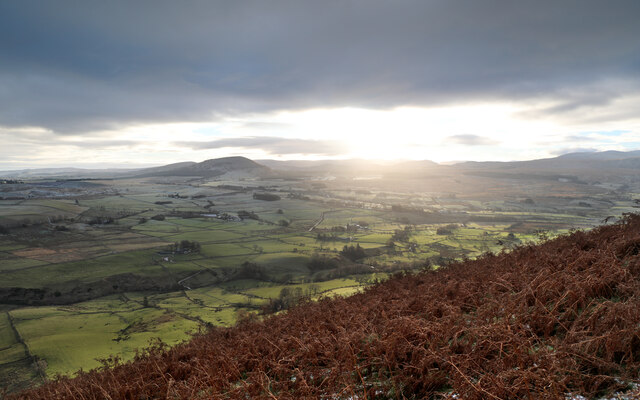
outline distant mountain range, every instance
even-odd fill
[[[293,160],[289,161],[269,160],[254,161],[244,157],[229,157],[206,160],[202,162],[181,162],[157,167],[138,169],[99,169],[59,168],[29,169],[13,171],[0,171],[0,178],[19,179],[101,179],[159,177],[200,177],[204,178],[225,177],[233,178],[244,177],[268,178],[273,177],[314,176],[319,174],[344,175],[377,175],[394,176],[398,175],[415,176],[452,172],[473,173],[498,177],[510,175],[553,174],[591,175],[616,173],[624,175],[635,174],[640,170],[640,151],[622,152],[618,151],[571,153],[552,158],[523,161],[503,162],[463,162],[450,165],[441,165],[428,160],[391,162],[387,161],[353,160]]]

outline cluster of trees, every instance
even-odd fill
[[[281,199],[281,197],[277,195],[269,193],[254,193],[253,195],[253,199],[261,200],[266,201],[276,201]]]
[[[436,265],[442,267],[442,266],[446,266],[456,261],[455,258],[450,257],[442,254],[438,254],[440,255],[433,256],[428,259],[429,263],[432,265]]]
[[[254,212],[250,211],[242,210],[237,212],[237,214],[239,218],[244,219],[248,219],[259,220],[259,216]]]
[[[346,244],[340,252],[340,255],[352,261],[355,261],[366,257],[366,253],[364,249],[358,244],[355,246],[352,245],[348,246]]]
[[[338,236],[337,233],[328,233],[330,234],[324,233],[317,233],[316,236],[316,240],[319,241],[336,241],[338,240]]]
[[[348,276],[371,273],[373,270],[369,265],[349,263],[342,265],[338,268],[317,273],[313,278],[313,282],[319,282],[336,279]]]
[[[325,255],[314,254],[309,262],[307,266],[311,272],[318,272],[316,271],[335,269],[340,267],[340,262],[335,258],[324,256]]]
[[[115,222],[114,218],[110,216],[96,216],[92,218],[88,221],[89,226],[90,225],[103,225],[110,224]]]
[[[313,282],[319,282],[336,279],[348,276],[352,277],[357,275],[368,274],[372,272],[379,272],[392,273],[410,271],[420,271],[431,270],[433,264],[428,260],[421,261],[401,262],[389,264],[380,264],[372,261],[371,265],[355,263],[341,263],[337,268],[324,271],[320,271],[315,274],[312,279]],[[446,265],[444,264],[436,264],[439,265]]]
[[[412,207],[404,205],[392,205],[391,209],[395,212],[416,213],[420,214],[424,214],[425,213],[424,209],[420,208]]]
[[[405,228],[400,230],[395,230],[394,233],[391,238],[392,241],[407,242],[408,242],[412,231],[412,228],[409,226],[405,226]]]
[[[449,235],[453,234],[453,231],[460,227],[456,224],[448,224],[448,225],[437,228],[436,233],[436,234],[441,235]]]
[[[292,288],[286,287],[281,290],[277,299],[271,299],[268,305],[263,310],[264,313],[273,313],[291,308],[303,301],[308,300],[312,297],[317,295],[320,289],[318,285],[312,284],[303,290],[301,287],[296,287]]]
[[[182,241],[174,243],[175,244],[170,245],[169,250],[175,253],[180,253],[184,254],[193,253],[199,253],[201,249],[201,246],[199,242],[195,241],[182,240]]]
[[[440,257],[436,257],[433,259],[428,259],[409,262],[399,262],[391,264],[380,264],[374,260],[369,264],[359,263],[356,261],[368,256],[363,248],[356,244],[356,246],[345,246],[340,253],[342,257],[329,257],[324,255],[318,254],[313,255],[310,261],[307,265],[308,269],[314,274],[313,281],[317,282],[340,278],[346,276],[362,274],[367,274],[373,272],[384,272],[391,273],[400,271],[419,270],[428,270],[432,269],[432,265],[445,265],[453,260]]]
[[[235,190],[244,191],[246,188],[242,186],[225,184],[221,184],[223,185],[218,185],[217,188],[229,190]]]
[[[345,226],[334,226],[329,229],[324,229],[323,232],[316,233],[316,240],[321,241],[336,241],[341,240],[338,233],[354,233],[358,231],[359,227],[357,224],[348,224]]]
[[[310,197],[306,196],[301,193],[297,193],[291,192],[287,195],[288,198],[302,200],[310,200]]]
[[[334,226],[330,228],[330,231],[335,232],[357,232],[359,227],[355,224],[348,224],[345,226]]]
[[[264,281],[268,281],[269,277],[266,271],[265,267],[255,263],[247,261],[245,261],[237,271],[236,276],[235,274],[234,279],[252,279]]]
[[[315,277],[320,279],[318,280],[332,279],[336,277],[367,272],[371,272],[369,266],[353,263],[368,256],[366,252],[359,244],[354,245],[345,245],[339,253],[341,257],[331,257],[320,254],[314,254],[307,265],[308,269],[313,273],[331,270],[335,273],[329,277],[326,273],[321,277]]]
[[[180,211],[173,209],[168,215],[173,217],[177,217],[186,219],[191,218],[197,218],[201,217],[201,213],[196,211]]]
[[[0,226],[0,234],[9,234],[12,229],[20,227],[25,228],[32,226],[39,226],[45,224],[49,225],[54,224],[60,222],[75,222],[74,218],[61,215],[54,216],[42,216],[37,219],[26,218],[22,218],[18,220],[6,221]],[[54,226],[54,230],[58,227]]]

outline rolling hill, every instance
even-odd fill
[[[640,168],[640,153],[637,151],[623,152],[617,151],[605,151],[603,152],[589,152],[569,153],[557,157],[524,161],[500,162],[466,162],[457,164],[453,166],[455,169],[466,170],[478,169],[487,170],[503,170],[541,172],[556,171],[554,172],[591,173],[595,171],[609,171],[613,169],[636,169]]]
[[[228,174],[244,174],[248,176],[261,177],[267,176],[271,174],[271,170],[267,167],[244,157],[226,157],[224,158],[212,159],[197,163],[193,162],[185,162],[147,169],[138,171],[134,176],[138,177],[177,176],[216,177]]]
[[[61,179],[65,178],[102,179],[176,176],[212,178],[230,174],[231,176],[266,178],[273,177],[312,177],[324,175],[355,177],[353,176],[376,175],[394,177],[405,176],[415,178],[423,176],[469,174],[501,179],[556,179],[567,175],[574,180],[597,180],[605,177],[611,182],[633,180],[637,180],[637,172],[640,167],[640,152],[605,151],[570,153],[551,158],[506,162],[462,162],[450,165],[438,164],[428,160],[398,162],[374,160],[261,160],[257,162],[244,157],[227,157],[207,160],[200,162],[186,161],[155,167],[140,169],[103,169],[57,168],[33,169],[13,171],[0,171],[0,177],[19,179]]]
[[[328,299],[307,303],[261,321],[248,316],[233,328],[218,328],[196,335],[192,340],[172,348],[157,343],[128,364],[109,359],[103,368],[79,374],[76,379],[64,378],[8,398],[16,399],[65,398],[103,399],[174,398],[276,399],[311,398],[333,399],[378,398],[419,399],[428,398],[503,399],[539,398],[556,399],[609,396],[627,392],[627,396],[640,395],[636,379],[640,370],[640,215],[627,215],[621,222],[584,232],[578,231],[541,244],[521,246],[509,253],[492,254],[411,275],[398,275],[353,297]]]

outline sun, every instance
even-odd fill
[[[475,105],[431,108],[421,107],[404,107],[387,110],[377,110],[358,108],[316,109],[293,112],[284,112],[271,116],[272,120],[290,127],[288,134],[292,136],[302,136],[319,140],[334,140],[344,142],[345,157],[388,160],[401,159],[428,159],[438,161],[469,159],[504,159],[505,154],[496,148],[520,147],[542,137],[544,132],[554,132],[546,121],[529,121],[519,117],[521,110],[512,105],[504,104],[473,104]],[[451,138],[467,135],[485,139],[480,142],[466,144],[451,140]]]

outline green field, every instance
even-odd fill
[[[429,222],[433,214],[391,211],[388,204],[378,204],[373,208],[361,208],[339,199],[311,195],[309,200],[285,197],[273,202],[254,200],[250,192],[236,192],[216,188],[216,184],[166,184],[126,181],[112,182],[118,194],[71,199],[0,200],[0,223],[12,228],[0,237],[0,297],[4,298],[0,318],[0,386],[13,390],[37,382],[42,371],[48,377],[99,367],[100,359],[115,355],[127,360],[156,337],[172,345],[188,338],[190,333],[213,326],[232,326],[241,314],[259,312],[292,291],[315,299],[321,296],[350,295],[398,270],[441,266],[454,260],[510,248],[564,232],[573,227],[591,227],[600,215],[577,216],[563,211],[495,211],[506,204],[500,201],[452,200],[451,210],[463,210],[448,222]],[[227,220],[203,216],[207,214],[237,216],[239,211],[253,212],[258,219]],[[340,254],[345,246],[359,246],[364,253],[352,262]],[[198,242],[198,251],[175,251],[174,243]],[[386,196],[394,203],[405,198],[401,192]],[[312,260],[327,261],[329,266],[311,267]],[[429,205],[430,209],[447,208],[441,202]],[[616,205],[618,214],[628,211],[628,206]],[[335,195],[354,196],[350,191],[335,191]],[[292,187],[300,182],[282,183],[282,187]],[[373,203],[377,194],[364,196]]]

